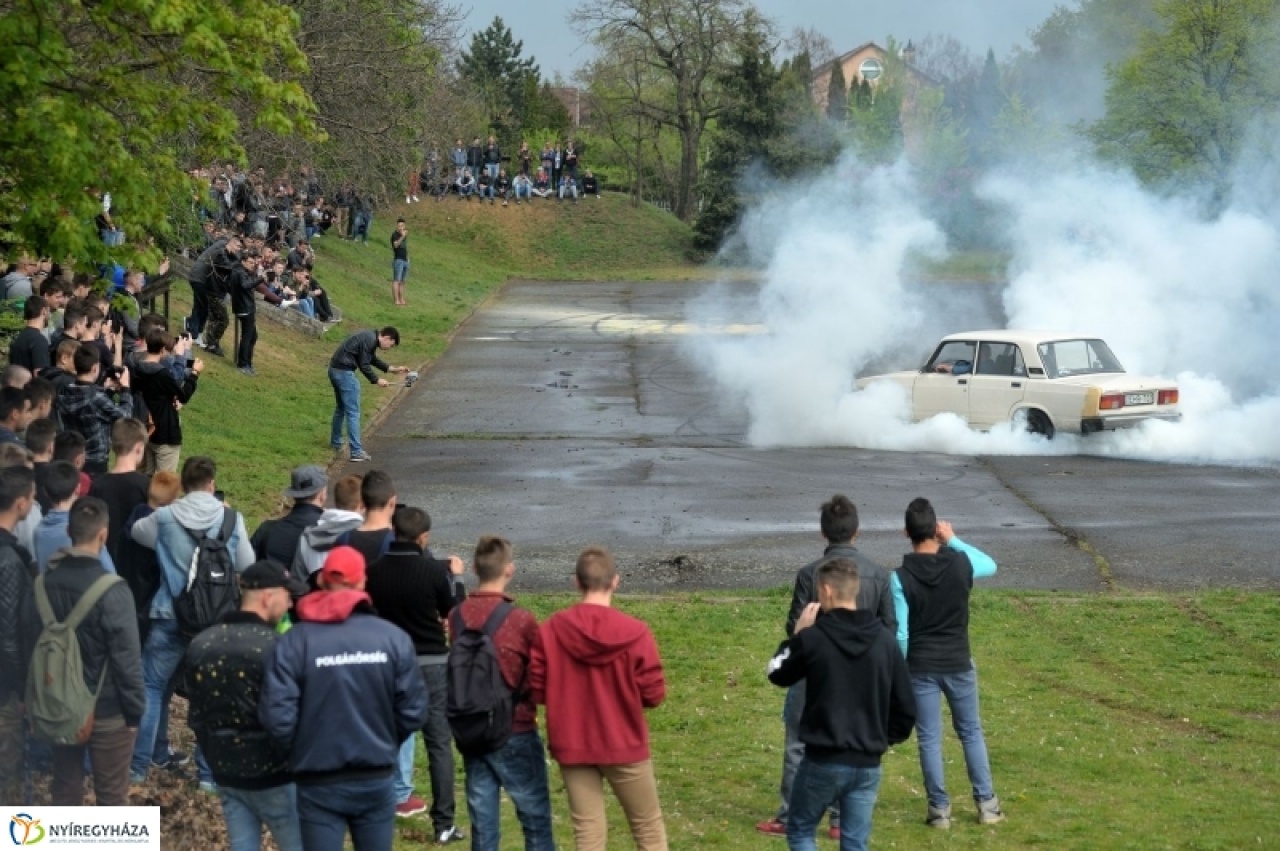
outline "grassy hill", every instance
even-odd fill
[[[185,456],[207,453],[219,461],[219,484],[253,523],[276,510],[291,467],[306,463],[327,463],[332,458],[327,448],[333,400],[325,369],[335,346],[352,331],[391,324],[402,330],[402,345],[391,353],[389,362],[421,367],[442,353],[452,330],[508,278],[609,279],[684,279],[698,274],[689,260],[689,229],[673,217],[646,205],[634,207],[622,196],[607,195],[573,204],[545,201],[506,207],[451,199],[396,206],[378,213],[367,246],[331,237],[316,239],[316,276],[345,314],[345,320],[316,341],[261,319],[255,362],[258,378],[246,378],[234,369],[234,359],[205,358],[208,371],[195,398],[184,411]],[[410,234],[410,266],[406,308],[391,305],[389,234],[397,217],[405,216]],[[399,391],[365,386],[362,401],[367,421]],[[188,309],[189,287],[175,286],[175,319]],[[230,352],[230,330],[223,345]]]

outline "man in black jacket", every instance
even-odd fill
[[[180,409],[188,403],[196,391],[199,378],[205,367],[202,359],[194,358],[191,367],[183,370],[184,376],[181,380],[175,378],[173,369],[168,362],[175,342],[166,329],[155,327],[146,333],[146,353],[136,360],[132,370],[132,387],[141,398],[155,430],[150,435],[149,444],[154,453],[157,471],[178,471],[183,440]]]
[[[45,330],[49,314],[47,303],[41,296],[34,295],[27,298],[24,307],[25,327],[12,339],[9,349],[9,364],[26,367],[34,376],[51,366],[50,346]]]
[[[305,593],[306,587],[289,577],[285,568],[273,561],[259,561],[240,574],[241,608],[194,638],[187,651],[184,676],[190,705],[188,719],[216,782],[231,848],[260,847],[262,824],[267,825],[280,851],[301,851],[302,844],[294,784],[288,770],[289,749],[269,735],[257,717],[265,665],[277,638],[275,627],[290,608],[293,595]]]
[[[229,323],[223,299],[225,295],[227,282],[237,265],[237,259],[242,248],[242,242],[237,235],[222,235],[200,254],[192,267],[188,278],[193,290],[193,309],[188,321],[187,331],[203,341],[199,343],[215,355],[223,355],[219,342]]]
[[[77,629],[85,684],[95,690],[102,676],[94,713],[93,731],[86,745],[54,746],[51,798],[54,806],[81,806],[84,798],[84,761],[86,746],[93,774],[95,799],[98,806],[128,806],[129,771],[137,728],[146,705],[136,608],[127,583],[119,579],[96,603]],[[107,542],[109,514],[107,503],[94,497],[83,497],[70,508],[67,530],[72,545],[55,556],[49,571],[42,577],[54,618],[62,623],[80,598],[106,572],[98,557]]]
[[[276,642],[266,666],[258,717],[271,735],[290,748],[289,767],[297,783],[299,815],[306,849],[340,849],[349,831],[356,851],[390,851],[394,832],[395,798],[393,775],[400,745],[425,723],[428,699],[415,659],[413,643],[403,631],[377,616],[365,591],[365,564],[353,548],[342,546],[332,549],[320,573],[320,589],[301,598],[296,608],[298,622]]]
[[[35,502],[34,473],[24,465],[0,469],[0,801],[16,803],[22,801],[23,731],[23,695],[31,652],[39,629],[32,592],[32,556],[17,540],[13,530],[27,516]]]
[[[330,361],[328,375],[335,394],[336,403],[331,428],[331,446],[334,452],[341,452],[343,427],[345,421],[350,447],[350,461],[372,461],[361,442],[360,386],[355,376],[356,369],[371,383],[382,388],[388,386],[388,382],[374,373],[374,369],[392,373],[407,373],[409,368],[402,366],[390,366],[378,357],[378,351],[399,345],[400,335],[396,327],[388,326],[378,331],[368,330],[352,334],[338,347]]]
[[[799,734],[806,750],[794,780],[785,831],[791,849],[815,849],[814,834],[823,813],[833,802],[841,805],[841,851],[866,849],[881,775],[880,760],[888,747],[907,740],[915,723],[916,706],[909,672],[894,635],[873,612],[858,609],[859,569],[850,558],[827,559],[816,571],[818,602],[807,605],[796,621],[794,635],[782,645],[767,669],[773,684],[786,687],[805,681],[807,697]]]
[[[418,508],[404,507],[392,516],[395,538],[386,554],[368,566],[366,589],[378,614],[406,632],[414,643],[417,661],[431,703],[424,732],[432,794],[431,815],[434,836],[440,841],[457,841],[464,837],[455,825],[454,762],[451,733],[446,714],[448,645],[443,624],[453,608],[467,596],[460,578],[466,567],[460,559],[438,560],[427,553],[431,524],[429,514]],[[425,805],[413,793],[414,742],[412,736],[401,747],[397,786],[397,814],[407,816],[421,812]]]
[[[792,635],[799,617],[807,607],[819,600],[815,580],[817,570],[822,564],[835,558],[847,558],[858,566],[860,579],[857,603],[859,609],[875,614],[892,632],[896,632],[896,619],[888,572],[852,545],[859,532],[859,519],[856,507],[846,495],[837,494],[820,507],[820,528],[827,545],[822,556],[799,570],[796,575],[786,627],[787,635]],[[776,817],[756,825],[759,832],[771,835],[785,835],[793,779],[804,753],[804,746],[799,735],[799,726],[805,703],[805,691],[803,683],[788,691],[784,707],[785,740],[783,768],[780,789],[781,802]],[[838,836],[837,813],[832,811],[831,838]]]
[[[236,355],[238,371],[251,377],[256,375],[252,362],[258,336],[256,329],[256,302],[255,293],[261,292],[268,303],[279,306],[283,300],[269,290],[258,274],[261,258],[255,253],[246,252],[241,258],[240,267],[232,278],[230,284],[232,308],[240,327],[240,337]]]
[[[327,497],[327,477],[322,468],[315,466],[304,466],[292,470],[290,487],[284,491],[284,496],[295,501],[291,509],[284,517],[263,522],[253,534],[251,543],[258,558],[276,562],[287,567],[293,564],[303,532],[318,522],[323,513]]]

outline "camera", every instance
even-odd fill
[[[126,370],[126,368],[122,366],[114,366],[114,365],[107,368],[105,372],[105,380],[119,380]]]

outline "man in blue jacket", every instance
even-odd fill
[[[986,554],[958,539],[949,522],[938,520],[934,509],[927,499],[917,498],[910,503],[905,514],[905,531],[913,547],[890,579],[897,616],[897,638],[908,665],[919,714],[917,724],[919,756],[928,802],[926,823],[933,828],[948,829],[951,822],[951,806],[945,787],[941,742],[942,730],[941,699],[945,695],[964,754],[979,824],[996,824],[1005,818],[995,793],[979,711],[977,673],[971,657],[968,628],[970,595],[973,579],[996,574],[996,563]]]
[[[428,698],[411,639],[403,630],[378,617],[365,590],[365,559],[352,547],[338,546],[331,551],[320,572],[319,590],[302,598],[296,608],[299,621],[275,644],[265,672],[258,715],[266,731],[290,748],[289,769],[295,777],[304,848],[308,851],[341,851],[349,830],[355,851],[391,851],[396,808],[394,774],[401,743],[426,724]]]

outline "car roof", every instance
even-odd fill
[[[1014,343],[1034,346],[1044,342],[1077,339],[1100,339],[1097,335],[1079,333],[1007,329],[997,330],[993,329],[974,331],[952,334],[942,338],[943,342],[955,340],[976,340]]]

